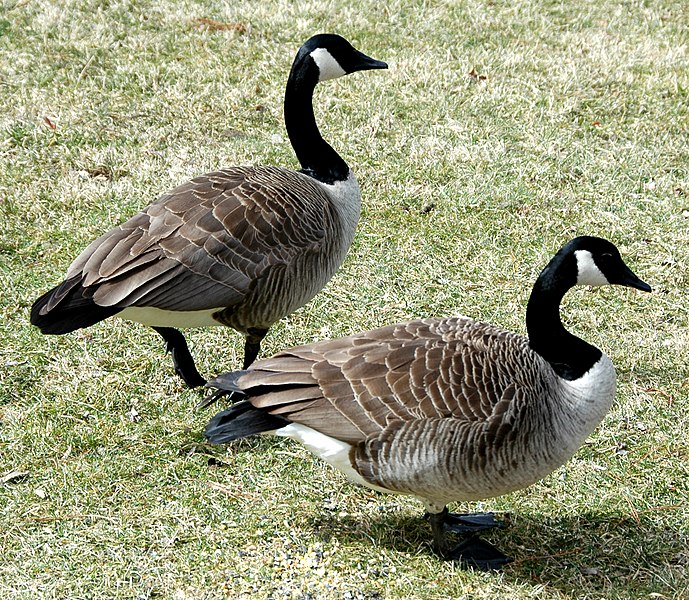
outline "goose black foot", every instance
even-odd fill
[[[247,369],[256,359],[260,351],[261,342],[269,330],[267,329],[249,328],[247,331],[244,351],[243,370]]]
[[[187,386],[191,388],[200,387],[206,385],[206,380],[200,374],[196,368],[194,360],[189,350],[185,339],[182,333],[177,329],[165,327],[153,327],[154,330],[161,335],[166,342],[166,350],[171,353],[173,362],[175,373],[182,378]]]
[[[443,559],[456,561],[480,570],[496,570],[513,560],[487,541],[480,538],[477,533],[488,529],[505,527],[505,523],[495,519],[493,513],[461,514],[449,513],[446,506],[442,512],[429,514],[434,540],[434,549]],[[447,532],[453,532],[468,535],[462,542],[453,547],[447,542]]]
[[[477,513],[467,514],[446,512],[444,516],[443,527],[446,530],[458,533],[477,533],[488,529],[497,528],[504,528],[506,524],[502,521],[497,521],[494,517],[494,513]]]

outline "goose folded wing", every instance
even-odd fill
[[[282,269],[301,253],[320,249],[329,216],[327,198],[318,187],[299,174],[275,168],[238,167],[198,177],[173,190],[143,211],[91,243],[69,268],[68,277],[82,276],[82,286],[98,288],[92,296],[101,305],[146,306],[175,310],[199,310],[232,306],[242,301],[256,283],[272,269]],[[298,176],[296,181],[312,195],[306,202],[290,185],[290,176]]]
[[[502,335],[501,330],[480,329],[479,343],[471,335],[456,335],[474,321],[459,319],[430,319],[414,321],[348,337],[287,350],[271,358],[257,362],[254,367],[239,379],[239,384],[256,407],[349,443],[358,443],[378,434],[392,423],[405,423],[433,418],[472,422],[484,422],[492,417],[514,381],[494,365],[495,338]]]

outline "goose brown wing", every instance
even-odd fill
[[[320,250],[330,216],[329,199],[321,186],[303,174],[274,167],[237,167],[200,176],[176,188],[136,215],[91,243],[69,268],[67,279],[82,275],[82,286],[94,289],[93,298],[98,304],[106,306],[149,306],[173,310],[197,310],[230,306],[239,303],[261,277],[265,277],[271,268],[283,268],[301,253]]]
[[[510,372],[504,363],[519,364],[518,355],[526,350],[528,343],[525,339],[492,326],[464,318],[449,318],[412,321],[332,341],[322,342],[285,351],[272,358],[257,362],[238,382],[253,405],[341,440],[356,443],[380,432],[392,423],[451,417],[466,422],[488,421],[497,410],[503,412],[510,407],[503,402],[511,397],[518,373]],[[505,361],[500,354],[507,351],[517,355],[517,360]]]

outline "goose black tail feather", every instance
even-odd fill
[[[248,401],[244,400],[219,413],[212,418],[207,425],[204,432],[205,437],[213,444],[224,444],[245,437],[278,429],[290,423],[286,419],[276,416],[252,406]]]
[[[88,327],[120,312],[123,308],[111,306],[101,306],[95,303],[85,289],[72,278],[55,287],[41,296],[33,303],[30,314],[30,320],[31,324],[38,327],[43,334],[59,335],[69,333],[78,329]]]

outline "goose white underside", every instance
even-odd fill
[[[148,326],[157,327],[172,327],[176,328],[218,326],[223,325],[212,317],[214,314],[224,309],[222,308],[217,308],[195,311],[172,311],[151,307],[129,307],[117,314],[118,317],[137,322]]]
[[[292,438],[301,443],[312,453],[341,472],[352,482],[381,492],[392,493],[391,491],[374,485],[368,482],[354,469],[350,460],[350,452],[354,446],[321,433],[309,427],[299,424],[291,423],[271,433],[277,436]]]
[[[368,482],[354,468],[350,460],[350,453],[353,447],[352,445],[328,436],[301,424],[292,423],[280,429],[267,433],[282,437],[289,437],[301,443],[313,454],[345,475],[350,482],[382,493],[393,494],[403,494],[403,492],[387,489]],[[440,513],[446,505],[420,496],[415,497],[422,502],[429,513]]]

